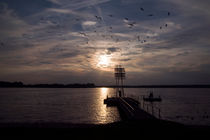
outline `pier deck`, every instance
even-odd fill
[[[143,110],[138,106],[139,102],[131,98],[127,97],[122,97],[124,98],[118,97],[111,97],[113,98],[108,98],[104,100],[104,103],[108,105],[106,106],[116,106],[118,109],[120,113],[122,118],[124,119],[131,120],[152,120],[150,119],[154,120],[157,119],[157,118]]]

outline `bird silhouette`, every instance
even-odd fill
[[[168,12],[168,16],[170,16],[170,12]]]
[[[169,25],[165,24],[165,28],[166,27]]]
[[[141,11],[144,11],[144,8],[140,8]]]
[[[128,18],[123,18],[127,21],[128,21]]]
[[[101,21],[103,19],[99,16],[96,16],[95,14],[96,19]]]
[[[153,16],[153,14],[149,14],[148,16]]]
[[[87,36],[88,35],[82,32],[80,32],[81,35]]]
[[[113,15],[111,14],[107,15],[110,17],[113,17]]]
[[[131,22],[133,23],[128,23],[129,27],[130,28],[131,28],[137,23],[135,22]]]
[[[138,40],[139,42],[140,40],[140,36],[137,36]]]

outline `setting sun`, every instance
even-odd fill
[[[106,55],[101,55],[98,60],[98,66],[101,67],[105,68],[106,67],[110,66],[110,61],[111,63],[110,57]]]

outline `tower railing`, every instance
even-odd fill
[[[115,71],[114,75],[116,80],[116,96],[123,97],[125,96],[123,85],[124,84],[123,80],[125,79],[125,67],[124,69],[121,65],[117,65],[114,70]]]

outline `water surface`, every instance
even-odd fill
[[[0,122],[57,122],[80,123],[92,123],[96,124],[116,122],[116,121],[120,121],[119,113],[116,107],[107,107],[103,104],[103,100],[108,96],[115,96],[114,89],[110,88],[0,88]],[[187,124],[206,125],[210,125],[210,89],[198,88],[158,88],[154,90],[154,96],[161,96],[163,100],[160,104],[154,104],[161,109],[161,117],[164,119],[170,120]],[[127,95],[136,99],[140,100],[143,95],[147,95],[150,89],[140,88],[126,88],[125,91]]]

